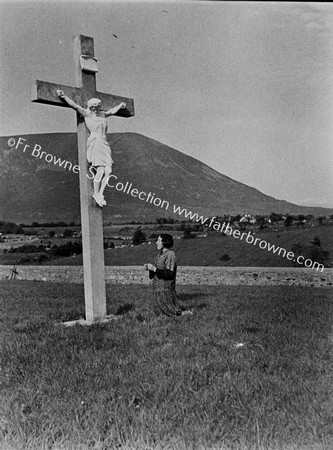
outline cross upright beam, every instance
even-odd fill
[[[88,132],[83,117],[77,112],[78,155],[80,171],[80,195],[84,278],[86,321],[87,325],[107,318],[106,303],[103,234],[102,209],[96,205],[91,196],[91,182],[88,177],[88,166],[86,154],[86,147]],[[78,86],[68,86],[36,80],[33,89],[33,102],[65,107],[69,106],[57,96],[57,90],[61,90],[76,103],[85,108],[89,98],[99,98],[102,102],[103,109],[108,110],[122,102],[126,103],[126,109],[120,109],[116,115],[124,117],[132,117],[134,113],[134,99],[98,92],[96,88],[97,61],[94,54],[94,45],[93,38],[81,35],[74,37],[74,55],[76,82]]]

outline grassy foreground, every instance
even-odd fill
[[[146,286],[108,286],[109,313],[115,313],[119,318],[106,325],[66,328],[53,326],[54,321],[73,318],[83,313],[83,285],[19,281],[0,281],[1,316],[0,427],[0,448],[8,450],[50,449],[55,450],[112,449],[208,449],[333,449],[332,290],[325,288],[230,286],[209,287],[201,286],[180,286],[178,290],[182,305],[193,310],[194,314],[176,319],[154,318],[149,311],[150,291]]]

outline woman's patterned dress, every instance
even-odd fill
[[[169,316],[177,316],[181,315],[181,310],[179,306],[175,286],[177,267],[177,261],[175,253],[168,249],[163,249],[160,254],[156,257],[155,264],[156,268],[156,272],[150,271],[149,277],[153,279],[154,309],[155,313],[158,316],[161,312]]]

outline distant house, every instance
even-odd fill
[[[256,222],[256,221],[255,217],[254,217],[249,214],[244,214],[239,221],[241,223],[246,223],[255,224]]]

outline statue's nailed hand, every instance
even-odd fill
[[[124,102],[121,103],[121,108],[124,109],[126,108],[126,103]]]
[[[61,90],[57,90],[57,93],[58,97],[63,98],[65,97],[65,95],[63,91]]]

